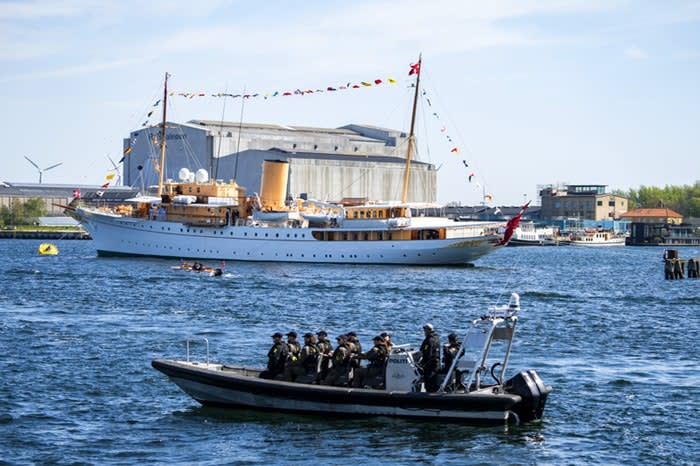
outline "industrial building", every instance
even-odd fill
[[[607,185],[567,185],[562,187],[548,186],[539,188],[541,204],[540,218],[544,220],[557,220],[574,219],[597,221],[610,221],[618,218],[628,210],[628,202],[626,198],[606,192]]]
[[[401,131],[362,125],[349,125],[339,128],[325,128],[192,120],[186,123],[167,123],[166,139],[167,155],[163,178],[177,180],[180,169],[187,168],[192,172],[204,167],[213,179],[234,180],[252,194],[260,191],[263,160],[281,160],[289,163],[289,178],[288,193],[290,197],[305,197],[333,202],[346,198],[366,198],[372,200],[397,200],[401,198],[408,140],[407,134]],[[158,183],[158,168],[160,153],[161,126],[154,126],[133,131],[124,142],[124,184],[136,187],[144,192]],[[437,172],[433,164],[412,160],[407,202],[437,202]]]

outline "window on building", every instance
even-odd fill
[[[610,207],[614,207],[615,205],[615,200],[609,200],[608,204]]]
[[[603,205],[603,201],[602,200],[598,200],[597,202],[597,206],[601,206]]]

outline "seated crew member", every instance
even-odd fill
[[[337,346],[332,356],[331,360],[333,365],[328,372],[327,376],[320,382],[324,385],[341,385],[346,382],[341,378],[347,376],[349,371],[350,351],[347,345],[347,339],[346,335],[341,335],[337,337]]]
[[[448,336],[448,343],[443,345],[443,355],[444,371],[447,372],[450,368],[454,360],[457,355],[457,352],[461,345],[461,343],[458,339],[456,333],[450,333]]]
[[[373,338],[374,346],[367,352],[358,354],[355,358],[359,361],[365,358],[370,363],[365,367],[358,367],[355,371],[352,387],[364,387],[365,383],[375,379],[377,376],[381,376],[381,384],[383,384],[386,360],[388,352],[384,339],[379,335]]]
[[[311,333],[306,333],[304,336],[304,345],[300,352],[297,360],[289,366],[289,372],[285,367],[285,380],[296,380],[297,377],[309,374],[315,375],[317,370],[317,363],[319,352],[316,345],[315,336]]]
[[[319,370],[318,381],[324,380],[330,367],[331,358],[333,353],[333,349],[332,344],[328,340],[326,331],[321,330],[317,333],[318,339],[316,346],[317,346],[319,353]]]
[[[287,359],[287,345],[282,340],[283,335],[279,332],[272,334],[273,344],[268,353],[268,358],[267,369],[261,372],[260,377],[267,379],[272,379],[277,375],[284,372],[284,365]]]
[[[290,331],[287,335],[287,347],[288,355],[284,365],[284,378],[289,381],[293,380],[292,367],[298,362],[301,350],[301,347],[297,341],[297,335],[295,331]]]

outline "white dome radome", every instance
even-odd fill
[[[188,168],[181,168],[178,173],[179,180],[185,182],[189,180],[190,179],[190,175],[192,174]]]
[[[195,179],[197,183],[205,183],[209,181],[209,176],[207,170],[203,169],[198,169],[195,175]]]

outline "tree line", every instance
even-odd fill
[[[696,182],[694,185],[672,186],[667,186],[663,188],[642,186],[638,190],[632,189],[628,191],[618,190],[615,194],[622,196],[628,199],[630,210],[637,208],[656,208],[663,207],[671,209],[679,213],[684,217],[700,217],[700,182]]]
[[[33,225],[38,223],[39,217],[47,215],[47,209],[43,199],[38,197],[22,201],[18,199],[12,199],[9,206],[0,206],[0,227],[12,226]]]

